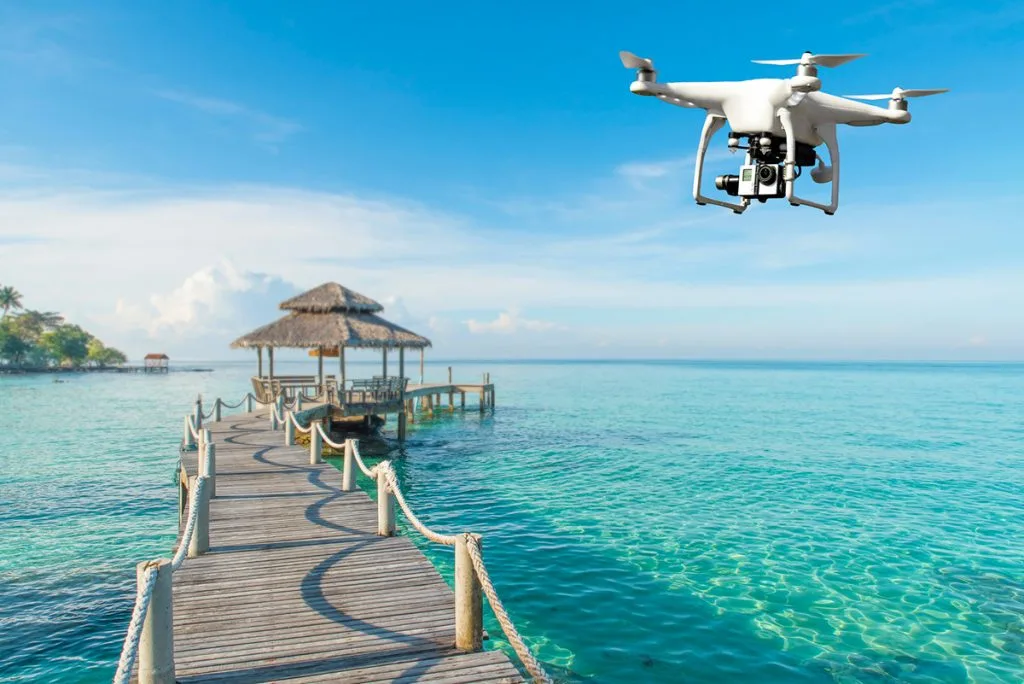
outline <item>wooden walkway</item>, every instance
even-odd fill
[[[524,682],[521,674],[502,651],[465,653],[454,649],[454,594],[440,575],[408,538],[376,536],[376,505],[363,491],[341,492],[341,473],[329,464],[310,465],[307,448],[283,446],[283,432],[270,430],[266,409],[206,424],[216,445],[216,496],[210,504],[210,552],[187,560],[173,576],[173,611],[177,682],[436,682],[449,684],[477,682]],[[184,459],[187,470],[194,475],[196,459],[194,451]]]

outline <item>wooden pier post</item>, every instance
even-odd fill
[[[295,446],[295,430],[294,423],[291,417],[291,412],[285,413],[285,446]]]
[[[480,651],[482,647],[483,626],[482,617],[482,602],[481,587],[468,548],[467,536],[473,536],[476,541],[480,543],[480,535],[463,534],[456,537],[455,552],[455,597],[456,619],[456,648],[466,651]]]
[[[192,559],[209,551],[209,512],[210,490],[208,484],[200,489],[199,484],[201,476],[192,476],[190,480],[189,493],[190,497],[198,497],[199,501],[196,514],[195,527],[188,547],[187,556]]]
[[[202,427],[202,404],[201,395],[199,395],[196,400],[194,410],[194,424],[197,430]]]
[[[465,408],[466,391],[461,391],[460,394],[460,408],[464,410]]]
[[[385,478],[379,470],[376,475],[378,495],[378,536],[393,536],[395,532],[395,517],[393,496],[389,489]]]
[[[317,464],[322,463],[322,439],[319,431],[316,427],[320,424],[320,420],[311,422],[310,443],[310,464]]]
[[[246,410],[248,413],[252,413],[254,408],[254,398],[251,393],[247,393],[246,398]]]
[[[208,478],[208,486],[209,496],[212,500],[216,495],[216,448],[214,443],[210,439],[208,435],[205,450],[205,466],[202,474]]]
[[[294,411],[298,412],[302,410],[304,398],[301,389],[296,393],[296,398]]]
[[[139,684],[176,684],[175,671],[173,625],[172,576],[171,561],[167,559],[140,562],[137,566],[137,583],[142,586],[146,570],[151,567],[155,568],[157,574],[147,612],[139,639],[137,658]]]
[[[397,420],[397,437],[400,442],[404,442],[406,438],[407,428],[407,414],[405,411],[403,405],[403,410],[398,413]]]
[[[454,394],[453,379],[452,368],[450,365],[448,368],[448,379],[449,391],[448,395],[449,401],[449,409],[454,411]]]
[[[222,418],[222,403],[220,398],[218,397],[215,401],[213,412],[213,418],[214,422],[221,422]]]
[[[345,444],[343,467],[342,491],[354,491],[356,488],[356,467],[354,455],[354,445],[352,439],[346,439]]]

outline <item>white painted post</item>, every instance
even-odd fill
[[[195,403],[194,414],[194,423],[197,430],[202,427],[202,404],[201,395],[198,395]]]
[[[321,421],[314,421],[310,423],[312,427],[310,435],[310,464],[317,464],[322,463],[322,440],[320,432],[317,428]]]
[[[209,483],[206,479],[199,476],[192,476],[190,480],[189,494],[199,498],[195,526],[188,548],[187,557],[194,558],[206,553],[209,549],[209,512],[210,492]],[[206,482],[205,486],[199,487],[200,481]]]
[[[139,684],[175,684],[175,673],[173,627],[172,572],[171,561],[167,559],[140,562],[137,566],[137,583],[142,586],[146,570],[151,567],[155,569],[157,574],[150,602],[139,639],[137,659]]]
[[[215,401],[213,412],[213,418],[214,422],[220,422],[222,418],[221,408],[222,409],[221,403],[221,399],[218,397]]]
[[[343,472],[342,491],[352,491],[356,489],[355,479],[356,475],[355,471],[356,467],[354,453],[354,444],[352,439],[346,439],[345,444],[343,468]]]
[[[203,474],[208,478],[208,482],[209,498],[213,499],[216,495],[216,453],[215,444],[207,440],[205,452],[205,466]]]
[[[252,413],[254,408],[254,398],[251,393],[247,393],[246,398],[246,410],[248,413]]]
[[[196,445],[195,439],[190,426],[191,422],[189,415],[184,418],[184,442],[186,446],[190,448]]]
[[[207,429],[201,428],[197,430],[198,434],[197,455],[197,468],[198,474],[203,475],[202,471],[205,452],[205,445],[207,444],[208,438]]]
[[[456,536],[455,553],[455,592],[456,614],[456,648],[466,651],[482,651],[482,635],[483,631],[481,586],[469,553],[467,537],[473,536],[476,541],[480,541],[480,536],[467,534]]]
[[[378,536],[393,536],[395,532],[395,517],[393,496],[389,489],[385,478],[382,471],[377,471],[376,475],[378,495]]]
[[[291,417],[291,412],[287,412],[285,416],[285,446],[295,446],[295,430],[294,423]]]

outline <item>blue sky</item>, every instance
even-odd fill
[[[178,357],[230,358],[227,341],[276,316],[276,302],[295,291],[334,279],[384,302],[389,316],[432,338],[437,356],[589,357],[1024,358],[1024,322],[1017,312],[1024,292],[1024,239],[1019,228],[1022,137],[1013,129],[1024,102],[1017,75],[1024,66],[1024,5],[907,0],[846,8],[799,2],[772,16],[761,3],[736,3],[720,10],[704,4],[514,4],[187,2],[36,2],[0,7],[0,282],[18,287],[30,307],[59,310],[136,357],[157,345]],[[792,68],[751,65],[750,59],[796,57],[802,52],[868,52],[869,57],[822,73],[827,92],[887,92],[894,87],[950,87],[950,94],[913,101],[911,125],[842,130],[843,188],[837,216],[770,203],[738,216],[690,200],[692,158],[703,116],[629,94],[631,75],[617,60],[621,48],[652,58],[663,81],[788,77]],[[733,168],[722,140],[712,164],[714,174]]]

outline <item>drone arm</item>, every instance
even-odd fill
[[[784,173],[786,184],[785,198],[794,206],[801,205],[808,206],[822,210],[828,215],[833,215],[838,208],[839,200],[839,150],[835,124],[825,124],[818,127],[817,132],[828,148],[832,167],[831,192],[831,203],[827,205],[800,198],[795,195],[795,179],[796,151],[797,147],[791,113],[788,108],[781,108],[778,115],[786,134],[786,142],[787,148]]]
[[[730,203],[701,195],[701,186],[705,156],[711,139],[714,134],[724,126],[727,120],[723,117],[709,113],[706,117],[702,131],[695,166],[693,190],[693,195],[698,205],[711,204],[731,209],[738,214],[743,213],[749,205],[749,200],[745,200],[742,204]]]

